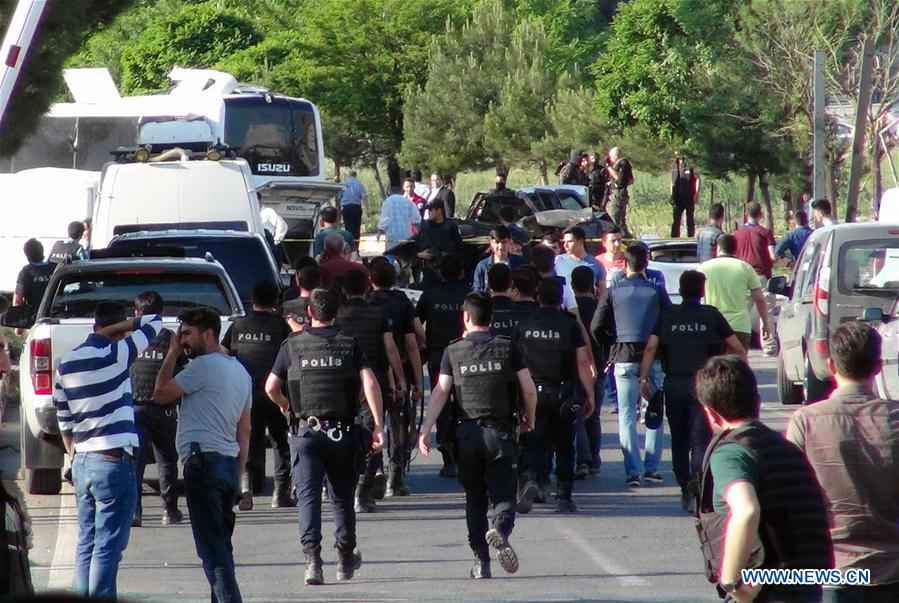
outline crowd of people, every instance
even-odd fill
[[[275,283],[260,281],[253,290],[251,313],[234,321],[223,335],[220,316],[205,307],[184,312],[177,333],[162,328],[160,294],[149,290],[135,298],[133,319],[116,303],[98,304],[93,335],[63,359],[54,382],[61,432],[71,459],[80,522],[74,588],[90,596],[115,597],[118,564],[132,528],[142,526],[141,481],[151,447],[159,468],[164,525],[181,523],[177,484],[180,461],[194,540],[215,601],[241,600],[230,544],[237,509],[249,513],[265,482],[266,433],[272,438],[274,461],[272,508],[297,507],[306,585],[323,584],[321,501],[328,500],[334,512],[338,580],[350,580],[363,562],[355,531],[356,515],[376,512],[380,498],[412,495],[407,475],[414,448],[429,455],[434,427],[442,477],[457,477],[464,490],[468,542],[475,557],[471,578],[491,578],[491,557],[509,574],[520,565],[510,539],[517,516],[555,499],[556,513],[576,513],[576,482],[601,473],[601,406],[616,414],[627,487],[666,481],[662,459],[665,416],[670,430],[672,467],[684,510],[698,517],[708,540],[709,578],[734,601],[818,601],[821,588],[744,585],[739,569],[754,568],[872,568],[872,587],[828,590],[829,601],[899,601],[899,404],[877,399],[871,382],[881,364],[879,335],[864,324],[846,324],[832,336],[831,361],[838,388],[827,401],[795,413],[786,440],[758,421],[760,395],[747,359],[755,307],[766,354],[777,348],[763,285],[778,253],[799,254],[809,221],[798,212],[795,227],[779,245],[761,224],[761,207],[749,205],[747,222],[733,234],[723,233],[723,206],[711,205],[708,223],[697,232],[701,268],[680,276],[681,304],[672,305],[662,274],[648,268],[650,252],[643,242],[622,244],[627,232],[617,226],[603,234],[601,252],[588,254],[584,230],[571,226],[556,240],[526,241],[508,218],[491,230],[485,257],[466,275],[461,237],[438,173],[426,198],[418,193],[416,179],[408,178],[399,207],[380,216],[414,224],[414,233],[386,230],[388,238],[414,235],[422,294],[415,304],[397,286],[397,273],[390,257],[359,258],[354,222],[367,200],[363,187],[348,184],[341,210],[326,208],[310,255],[294,260],[294,285],[283,293]],[[42,272],[43,250],[29,240],[24,251],[29,259],[16,301],[26,302]],[[628,182],[629,163],[613,148],[606,168],[613,182]],[[626,183],[606,200],[625,223]],[[829,219],[829,207],[820,203],[814,210],[818,222]],[[583,163],[573,155],[563,179]]]

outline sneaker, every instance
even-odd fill
[[[589,464],[585,463],[580,463],[577,467],[575,471],[575,479],[579,480],[583,480],[587,478],[590,474],[590,468]]]
[[[656,471],[657,472],[645,472],[643,478],[647,481],[655,483],[659,483],[663,482],[663,477],[661,473]]]
[[[530,512],[536,499],[540,495],[540,490],[537,484],[532,481],[527,481],[523,486],[517,502],[517,512],[519,513],[526,514]]]
[[[638,475],[632,475],[627,477],[625,482],[627,486],[632,487],[639,487],[641,484],[641,477]]]
[[[253,509],[253,496],[251,492],[248,491],[241,493],[240,498],[238,504],[238,509],[241,511],[248,511]]]
[[[372,498],[376,500],[380,500],[383,499],[386,493],[387,479],[385,475],[382,471],[378,471],[374,477],[370,493]]]
[[[169,525],[181,523],[183,520],[183,513],[177,508],[172,508],[171,510],[167,509],[163,510],[161,521],[162,525]]]
[[[518,556],[509,544],[506,536],[496,529],[491,529],[485,535],[487,543],[497,551],[497,558],[504,570],[508,573],[516,573],[519,568]]]

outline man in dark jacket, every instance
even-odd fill
[[[559,174],[561,184],[565,185],[590,186],[590,178],[582,168],[582,163],[588,155],[582,150],[578,149],[572,149],[570,156],[570,161],[564,165]]]

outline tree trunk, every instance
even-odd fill
[[[758,174],[759,186],[761,191],[764,210],[767,222],[767,226],[770,231],[774,233],[774,217],[772,207],[769,185],[766,175],[763,173]]]
[[[374,175],[374,177],[378,186],[380,195],[380,199],[386,199],[387,193],[380,173],[376,159],[371,165]]]
[[[542,185],[546,185],[549,184],[548,175],[548,166],[546,158],[541,158],[539,167],[541,182]]]
[[[756,180],[756,174],[750,173],[747,178],[747,192],[745,202],[749,203],[753,202],[755,198]]]
[[[387,172],[390,192],[398,191],[402,191],[402,172],[395,154],[391,153],[386,156]]]
[[[340,182],[341,180],[341,163],[335,159],[334,163],[335,169],[335,175],[336,181]]]
[[[879,213],[880,201],[883,193],[882,174],[881,166],[884,155],[880,137],[875,133],[873,134],[872,155],[873,197],[871,203],[872,217],[876,218]]]
[[[784,194],[782,198],[784,209],[784,221],[789,229],[789,221],[791,216],[795,214],[795,208],[793,202],[792,192],[788,189]]]

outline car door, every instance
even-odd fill
[[[781,355],[787,375],[791,380],[798,381],[802,380],[804,365],[803,343],[809,331],[814,298],[814,284],[822,256],[824,237],[812,235],[806,243],[794,269],[793,282],[793,291],[789,301],[783,305],[778,322],[778,333],[782,352]]]

